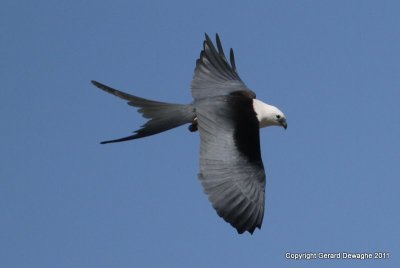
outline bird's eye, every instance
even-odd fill
[[[276,115],[276,118],[279,119],[282,117],[280,115]]]

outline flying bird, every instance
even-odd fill
[[[200,171],[198,177],[211,203],[218,215],[235,228],[240,235],[246,231],[252,234],[256,228],[261,228],[264,214],[266,177],[261,155],[259,129],[268,126],[280,126],[287,129],[286,116],[276,107],[256,99],[256,94],[246,86],[239,76],[236,67],[233,50],[230,49],[230,61],[226,59],[219,36],[216,33],[216,48],[206,33],[203,48],[197,61],[191,85],[193,100],[190,104],[176,104],[144,99],[112,88],[96,81],[91,81],[95,86],[107,92],[127,101],[129,105],[139,108],[138,112],[148,121],[132,135],[118,139],[103,141],[102,144],[126,141],[146,137],[186,124],[190,124],[188,128],[191,132],[199,131],[200,137]]]

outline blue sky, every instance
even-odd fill
[[[399,247],[400,129],[400,51],[400,5],[398,1],[211,1],[5,1],[0,4],[0,75],[2,83],[0,113],[1,130],[0,151],[0,267],[345,267],[400,267]],[[190,84],[196,59],[201,49],[205,31],[211,35],[219,33],[226,51],[233,46],[240,76],[259,98],[281,108],[288,118],[289,129],[269,128],[261,130],[262,153],[267,174],[266,211],[262,229],[252,234],[238,235],[234,229],[217,216],[208,201],[197,178],[199,146],[198,133],[191,133],[184,127],[141,140],[101,146],[100,141],[128,135],[145,122],[135,110],[122,101],[93,87],[89,81],[94,79],[139,96],[156,100],[187,103],[191,101]],[[285,252],[299,253],[308,252],[390,252],[389,260],[287,260]]]

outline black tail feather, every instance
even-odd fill
[[[161,102],[146,99],[135,96],[115,89],[93,80],[91,82],[97,87],[111,94],[128,101],[129,105],[139,108],[138,111],[142,116],[149,120],[138,130],[136,130],[134,134],[126,137],[101,142],[101,144],[113,143],[131,140],[141,138],[159,133],[182,125],[188,123],[192,123],[195,117],[194,108],[191,104],[186,105]]]

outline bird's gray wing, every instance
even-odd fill
[[[200,156],[200,172],[199,177],[204,189],[217,213],[241,233],[246,231],[253,233],[256,227],[260,228],[263,220],[266,177],[261,157],[259,135],[259,124],[252,106],[252,99],[240,93],[217,97],[200,101],[196,105],[197,118],[201,141]]]
[[[238,91],[247,92],[251,97],[255,98],[255,93],[246,87],[246,86],[240,78],[236,70],[236,67],[233,50],[230,50],[230,65],[225,56],[219,36],[216,35],[217,50],[208,35],[206,33],[203,45],[203,50],[201,51],[199,59],[197,59],[194,75],[191,85],[191,91],[194,99],[200,99],[215,96],[226,95],[230,93]]]

